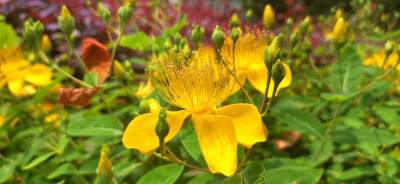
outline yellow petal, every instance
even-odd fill
[[[265,94],[266,85],[267,81],[268,70],[265,68],[261,68],[252,71],[248,74],[247,78],[252,86],[256,89],[263,94]],[[279,85],[276,94],[277,95],[280,89],[287,87],[291,84],[292,78],[292,76],[290,68],[287,64],[283,63],[284,67],[286,71],[286,74],[284,78],[280,84]],[[272,97],[274,83],[272,79],[271,79],[269,88],[268,97]]]
[[[204,157],[209,168],[212,173],[221,173],[227,176],[231,176],[236,172],[237,164],[237,142],[235,130],[233,122],[231,118],[225,116],[202,114],[193,114],[192,119],[193,123],[199,143],[201,149]]]
[[[230,85],[234,87],[233,88],[231,94],[231,95],[235,93],[240,90],[241,90],[241,88],[239,84],[238,84],[236,79],[233,77],[232,77]],[[246,81],[246,77],[248,74],[248,72],[246,72],[238,71],[237,73],[237,77],[242,85],[244,85],[245,81]]]
[[[39,86],[43,86],[48,84],[51,83],[52,73],[52,72],[46,65],[40,64],[36,64],[27,69],[26,72],[25,74],[24,72],[25,80],[28,82],[35,85]]]
[[[153,113],[158,113],[161,108],[161,107],[155,99],[152,98],[148,100],[148,101],[150,108],[150,112]]]
[[[236,104],[225,106],[216,110],[216,114],[219,115],[229,116],[233,119],[237,137],[238,143],[247,148],[251,148],[254,144],[258,142],[263,142],[267,140],[268,132],[262,120],[257,108],[253,105],[249,104],[242,104]]]
[[[158,119],[158,112],[156,113],[149,113],[141,115],[132,120],[126,129],[122,138],[122,142],[126,148],[134,149],[138,149],[142,153],[148,155],[152,153],[155,149],[159,147],[159,140],[155,132],[154,128],[156,123]],[[190,114],[185,111],[179,111],[175,112],[169,111],[167,113],[167,121],[170,127],[170,133],[166,136],[165,141],[166,142],[170,141],[179,131],[185,118]]]
[[[14,77],[16,78],[9,79],[8,84],[8,88],[12,94],[16,95],[19,94],[22,89],[24,84],[24,80],[23,77]]]
[[[147,97],[154,91],[154,89],[150,81],[149,80],[145,86],[144,82],[140,82],[139,87],[136,93],[134,93],[134,96],[138,98]]]

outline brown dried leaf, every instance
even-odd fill
[[[102,44],[95,39],[91,38],[84,38],[82,41],[82,58],[90,72],[95,72],[98,74],[99,80],[99,84],[103,84],[106,79],[110,76],[111,68],[111,61],[110,54],[107,48]]]
[[[59,91],[59,95],[57,101],[61,104],[65,105],[66,106],[80,106],[84,107],[90,104],[90,99],[102,88],[60,88]]]

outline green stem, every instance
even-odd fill
[[[123,125],[121,125],[119,120],[115,115],[112,110],[110,105],[108,103],[106,99],[103,91],[101,90],[100,89],[100,94],[103,102],[106,107],[108,112],[109,112],[113,119],[115,124],[122,130],[124,130],[124,129]]]
[[[309,57],[308,56],[308,61],[311,66],[313,70],[324,84],[328,87],[331,92],[336,93],[335,91],[323,77],[316,66],[315,65]]]
[[[341,106],[341,103],[339,103],[335,111],[331,122],[330,123],[328,128],[326,132],[325,133],[324,137],[322,138],[321,143],[318,148],[316,153],[315,153],[314,157],[312,161],[315,162],[318,158],[318,157],[322,150],[323,146],[327,139],[333,126],[335,122]]]
[[[343,94],[343,78],[342,74],[341,63],[339,59],[338,60],[339,56],[339,52],[338,49],[335,49],[336,58],[337,58],[339,72],[340,82],[340,88],[341,86],[340,94]]]
[[[274,100],[278,86],[279,86],[279,84],[275,84],[274,87],[272,95],[270,99],[269,100],[267,107],[264,112],[263,112],[261,116],[264,116],[268,111],[271,105],[273,100]]]
[[[271,72],[269,70],[267,78],[267,85],[263,99],[262,104],[260,109],[260,113],[262,113],[265,109],[268,97],[270,83],[272,76]]]

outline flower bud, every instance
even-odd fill
[[[187,44],[188,46],[188,41],[186,37],[183,37],[181,40],[179,45],[182,50],[183,50],[183,49]]]
[[[280,43],[282,43],[283,42],[285,37],[284,36],[282,33],[279,33],[278,38]]]
[[[136,0],[126,0],[124,1],[125,5],[129,5],[131,8],[134,8],[136,4]]]
[[[235,45],[237,40],[238,40],[239,36],[239,31],[235,28],[233,28],[231,33],[231,37],[233,41],[233,45]]]
[[[299,40],[299,38],[298,31],[297,33],[296,31],[292,33],[290,37],[291,47],[292,50],[297,44]]]
[[[44,34],[41,39],[41,48],[44,52],[48,53],[52,51],[52,44],[50,39],[48,35],[46,34]]]
[[[97,170],[97,174],[99,177],[100,181],[104,182],[105,183],[110,183],[113,177],[113,169],[112,164],[108,157],[106,153],[102,152],[101,155],[100,160],[98,164]]]
[[[167,52],[168,51],[172,48],[172,44],[170,40],[171,39],[167,39],[164,44],[164,48]]]
[[[158,120],[155,126],[155,130],[156,134],[158,137],[160,141],[161,142],[159,143],[164,142],[164,138],[167,136],[170,130],[170,127],[167,121],[165,116],[161,115],[161,117],[159,114]]]
[[[268,71],[271,71],[273,64],[273,63],[269,56],[269,47],[266,47],[264,50],[263,56],[264,62]]]
[[[272,42],[268,48],[268,54],[270,58],[269,58],[272,63],[275,63],[275,60],[273,60],[275,55],[276,55],[277,50],[280,49],[280,42],[278,37],[275,37]]]
[[[385,44],[385,48],[384,46],[385,50],[385,53],[387,57],[393,52],[394,44],[393,42],[389,40],[389,42],[388,40]]]
[[[309,39],[308,38],[304,38],[303,44],[302,47],[303,45],[303,49],[307,54],[311,54],[310,53],[312,49],[312,45]]]
[[[143,97],[141,101],[140,102],[140,109],[139,113],[142,114],[150,113],[150,106],[148,101],[146,97]]]
[[[165,108],[161,108],[159,111],[158,116],[158,118],[161,118],[162,115],[165,119],[167,116],[167,110],[166,112]]]
[[[192,31],[191,36],[193,42],[196,50],[197,48],[198,50],[198,45],[201,43],[203,35],[202,34],[199,26],[197,24]]]
[[[131,7],[129,6],[131,5],[124,5],[124,6],[119,8],[118,13],[119,18],[122,26],[123,28],[126,27],[127,24],[132,17],[133,15],[133,11]]]
[[[35,46],[36,45],[35,34],[32,26],[27,20],[24,24],[24,30],[23,34],[26,40],[33,46]]]
[[[113,73],[116,78],[120,80],[123,80],[124,78],[125,71],[121,64],[116,60],[114,62],[113,69]]]
[[[61,30],[67,37],[70,37],[75,28],[75,20],[71,15],[67,7],[65,6],[63,6],[62,9],[61,14],[58,18],[58,22]]]
[[[286,21],[287,26],[290,28],[293,26],[293,18],[289,17]]]
[[[339,8],[338,8],[335,13],[334,18],[335,16],[335,20],[339,20],[338,19],[343,16],[343,9]]]
[[[234,28],[240,26],[240,20],[237,14],[235,13],[234,13],[229,21],[229,24],[231,28]]]
[[[300,31],[303,36],[305,33],[306,33],[311,22],[309,21],[311,21],[309,16],[306,16],[306,17],[302,22],[300,26]]]
[[[247,21],[249,21],[250,22],[253,17],[253,10],[252,9],[248,9],[246,13],[246,17]]]
[[[347,30],[346,28],[346,24],[343,18],[341,16],[336,23],[333,30],[333,34],[332,32],[334,38],[337,42],[342,38],[345,36]]]
[[[282,60],[282,54],[281,49],[278,49],[275,54],[273,61]]]
[[[278,84],[282,81],[286,74],[285,68],[284,68],[283,64],[279,58],[272,68],[272,78],[275,84],[276,85],[280,85]]]
[[[33,29],[35,33],[37,39],[39,39],[40,38],[41,40],[44,30],[43,24],[39,21],[36,21],[33,25]]]
[[[265,7],[263,15],[263,22],[264,26],[268,29],[272,28],[275,22],[275,13],[271,6],[269,5],[271,4],[267,4]]]
[[[110,11],[101,4],[100,3],[99,9],[99,13],[101,18],[105,23],[106,24],[108,24],[111,16]]]
[[[212,41],[217,49],[219,50],[221,49],[224,42],[224,35],[222,31],[218,25],[217,25],[212,35]]]
[[[107,153],[106,154],[108,157],[110,154],[110,150],[108,146],[106,145],[108,144],[103,143],[102,145],[101,152]]]
[[[181,39],[181,34],[178,32],[177,32],[174,37],[174,43],[177,45],[179,45],[182,38]]]

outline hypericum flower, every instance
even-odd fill
[[[21,97],[28,96],[36,93],[36,88],[32,85],[39,86],[43,86],[49,84],[51,81],[52,76],[52,72],[46,65],[40,64],[35,64],[31,65],[23,56],[22,52],[17,48],[4,48],[0,50],[0,88],[7,84],[10,91],[14,96]],[[25,84],[27,82],[34,85]]]
[[[235,104],[226,106],[216,109],[215,107],[226,99],[230,94],[231,90],[230,83],[231,77],[226,67],[222,64],[218,64],[207,55],[202,53],[196,54],[187,60],[181,54],[177,54],[173,51],[158,59],[154,58],[149,65],[147,73],[157,92],[164,100],[173,105],[184,109],[184,110],[172,112],[168,110],[166,119],[170,127],[169,133],[163,141],[168,142],[178,133],[181,128],[185,118],[190,115],[194,126],[201,150],[208,166],[212,173],[221,173],[227,176],[231,176],[236,172],[237,164],[237,143],[249,149],[254,143],[266,141],[268,132],[256,107],[249,104]],[[124,133],[122,140],[125,147],[129,148],[138,149],[141,153],[150,154],[154,152],[159,146],[159,140],[154,129],[158,116],[158,112],[151,112],[137,117],[130,123]]]
[[[247,79],[253,87],[263,94],[265,94],[267,82],[268,71],[264,63],[263,57],[263,53],[266,46],[266,42],[267,38],[263,32],[248,32],[248,33],[240,37],[236,43],[235,50],[235,64],[237,72],[237,77],[241,83],[243,85]],[[231,65],[233,62],[233,56],[232,51],[233,43],[231,38],[227,37],[222,48],[221,54],[227,58]],[[282,82],[278,86],[277,92],[281,89],[289,86],[292,80],[291,71],[288,65],[284,64],[286,75]],[[234,87],[232,91],[232,94],[238,91],[240,88],[236,81],[232,80],[232,84],[234,84]],[[268,93],[268,97],[272,97],[273,88],[274,84],[272,80],[271,81],[270,88]]]
[[[385,52],[386,51],[382,50],[377,53],[375,53],[369,58],[365,60],[364,60],[363,64],[366,66],[376,66],[380,67],[383,65],[385,57]],[[397,63],[399,57],[397,53],[398,52],[392,52],[389,56],[384,67],[385,71],[386,70],[393,66]],[[396,68],[399,72],[400,70],[400,65],[399,64]]]

